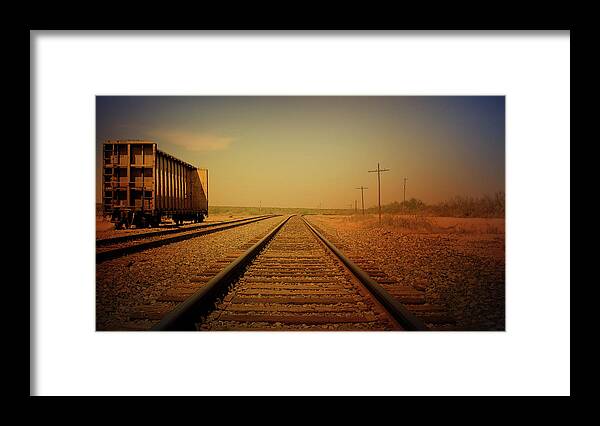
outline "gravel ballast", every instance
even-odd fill
[[[354,221],[342,216],[307,216],[308,220],[319,227],[326,235],[343,241],[348,248],[346,255],[350,257],[359,256],[373,259],[381,269],[399,282],[425,291],[427,302],[444,306],[457,319],[453,330],[505,330],[505,239],[503,233],[486,234],[480,233],[423,232],[407,230],[392,226],[373,226],[372,221]]]
[[[96,264],[96,330],[115,330],[126,329],[129,322],[129,315],[136,306],[155,303],[157,297],[176,285],[187,282],[190,276],[201,273],[206,270],[216,261],[220,260],[250,241],[264,235],[282,221],[285,217],[277,217],[171,244]]]

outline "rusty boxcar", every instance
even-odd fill
[[[157,149],[156,142],[141,140],[110,140],[103,143],[103,174],[102,178],[103,192],[103,211],[105,215],[110,216],[116,227],[136,225],[135,227],[158,226],[162,217],[172,218],[179,225],[185,220],[200,222],[208,215],[208,170],[198,168]]]

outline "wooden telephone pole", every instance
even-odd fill
[[[369,188],[365,187],[362,186],[354,189],[360,189],[361,191],[361,198],[362,208],[362,212],[363,216],[365,214],[364,207],[364,190]]]
[[[379,223],[381,223],[381,208],[380,179],[380,174],[381,172],[390,171],[390,169],[380,169],[380,166],[378,162],[377,168],[376,170],[372,170],[368,172],[377,172],[378,178],[378,197],[379,217]]]
[[[403,209],[406,210],[406,183],[407,179],[408,178],[404,177],[404,188],[403,205]]]

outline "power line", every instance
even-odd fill
[[[381,201],[380,182],[380,174],[381,172],[390,171],[390,169],[380,169],[380,166],[378,162],[377,168],[376,170],[372,170],[368,172],[377,172],[378,178],[378,196],[379,216],[379,223],[381,223]]]

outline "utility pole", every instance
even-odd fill
[[[379,223],[381,223],[381,205],[380,186],[380,174],[381,172],[390,171],[390,169],[380,169],[380,166],[378,162],[377,169],[378,170],[372,170],[368,172],[377,172],[378,176],[378,197],[379,217]]]
[[[366,187],[361,186],[361,187],[354,189],[360,189],[361,191],[361,196],[362,208],[362,212],[363,216],[365,214],[364,207],[364,189],[369,189]]]
[[[408,178],[404,177],[404,194],[403,207],[405,211],[406,209],[406,183],[407,179]]]

